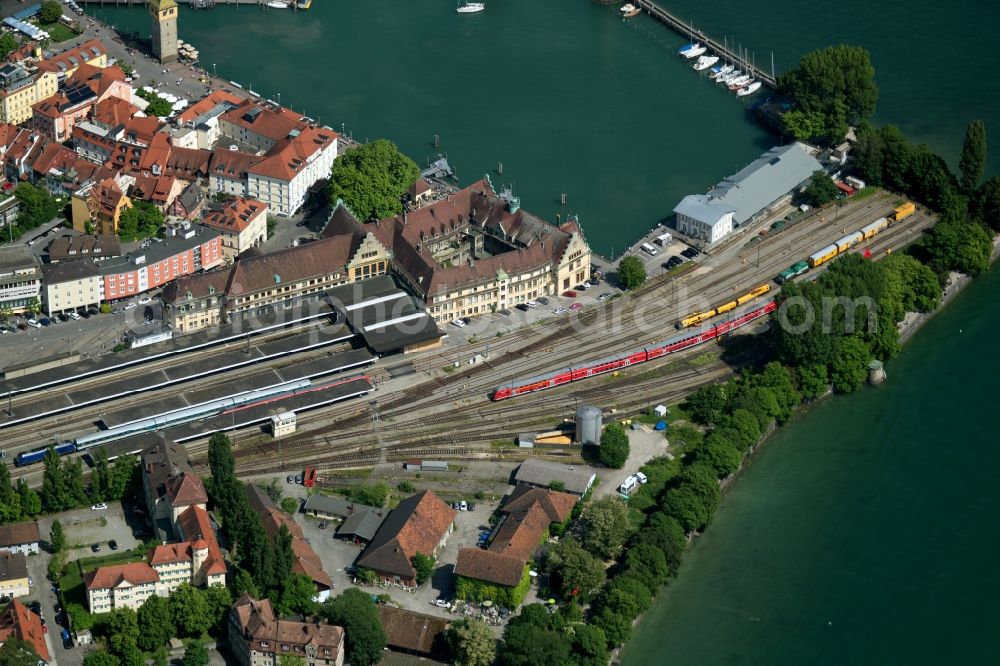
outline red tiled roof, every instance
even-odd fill
[[[17,599],[13,599],[0,613],[0,645],[12,635],[19,639],[30,643],[38,656],[45,662],[49,662],[50,658],[40,618],[28,609]]]
[[[177,122],[183,125],[191,122],[200,115],[211,110],[216,106],[220,104],[230,104],[237,106],[244,100],[224,90],[215,90],[197,102],[186,108],[182,113],[177,116]]]
[[[416,554],[432,555],[455,519],[456,512],[441,500],[431,491],[426,491],[404,500],[389,514],[358,561],[358,565],[380,572],[411,579],[416,575],[410,560]]]
[[[126,564],[101,567],[84,575],[85,588],[89,590],[113,588],[126,581],[134,585],[157,582],[160,578],[156,572],[146,561]]]
[[[568,518],[579,498],[569,493],[553,491],[548,489],[531,487],[526,485],[518,485],[500,508],[500,512],[511,514],[531,509],[534,504],[538,504],[552,523],[561,523]]]
[[[172,176],[162,175],[160,176],[137,176],[131,192],[133,198],[138,198],[160,206],[168,206],[172,201],[171,195],[177,179]]]
[[[196,504],[191,506],[178,516],[178,525],[185,538],[193,542],[202,539],[207,541],[209,553],[207,561],[207,573],[212,575],[226,573],[227,569],[207,512]]]
[[[510,587],[516,586],[522,578],[525,564],[525,560],[496,552],[475,548],[461,548],[458,552],[454,573],[466,577],[489,582]]]
[[[50,142],[44,148],[41,153],[35,160],[32,167],[36,174],[45,175],[54,170],[60,171],[64,173],[70,170],[77,160],[77,156],[75,152],[58,143]]]
[[[120,98],[111,96],[102,100],[97,104],[93,113],[93,119],[106,125],[113,127],[123,124],[141,110],[132,103]],[[153,122],[158,123],[158,119],[150,118]]]
[[[247,229],[254,220],[266,211],[266,204],[255,199],[238,197],[228,203],[220,210],[213,210],[204,216],[202,223],[206,226],[227,231],[234,231],[240,233]]]
[[[297,176],[299,172],[307,166],[309,158],[317,152],[331,145],[337,134],[331,131],[309,127],[302,130],[298,136],[277,142],[268,152],[264,159],[249,167],[246,171],[253,174],[280,180],[290,181]]]
[[[149,564],[155,567],[156,565],[186,561],[191,561],[190,543],[186,542],[173,543],[156,546],[149,554]]]
[[[210,176],[234,180],[240,180],[244,178],[248,169],[263,158],[240,151],[233,151],[222,148],[212,150],[208,170]]]
[[[206,490],[202,481],[197,475],[187,472],[183,472],[166,481],[165,488],[172,506],[176,507],[197,504],[206,504],[208,500]]]
[[[37,543],[40,541],[40,536],[39,527],[37,521],[30,521],[0,526],[0,547],[9,546],[17,546],[26,544]]]
[[[286,139],[293,130],[303,130],[310,126],[304,121],[302,115],[284,107],[278,107],[259,103],[251,99],[242,100],[241,105],[224,114],[219,118],[276,142]]]

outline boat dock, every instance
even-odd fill
[[[268,8],[268,0],[175,0],[182,5],[188,5],[194,8],[211,8],[217,5],[250,5]],[[114,6],[143,6],[147,5],[147,0],[76,0],[78,4],[83,4],[103,6],[107,5]],[[312,2],[288,2],[287,9],[307,9]]]
[[[650,0],[631,0],[632,4],[639,7],[648,15],[676,31],[685,37],[691,36],[691,27],[675,16]],[[718,42],[699,31],[695,30],[692,39],[701,43],[716,55],[731,62],[744,61],[747,59],[731,48]],[[776,78],[772,75],[754,68],[755,78],[765,85],[773,89],[776,88]]]

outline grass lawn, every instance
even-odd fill
[[[54,43],[64,42],[72,39],[79,34],[69,27],[59,22],[39,26],[44,30],[49,33],[51,41]]]

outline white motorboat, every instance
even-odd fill
[[[686,56],[688,52],[701,47],[700,43],[694,42],[685,45],[681,47],[678,51],[678,55]]]
[[[267,7],[271,8],[280,9],[286,9],[290,6],[288,2],[281,0],[272,0],[266,3]]]
[[[762,85],[762,81],[758,81],[754,80],[746,86],[738,90],[737,93],[738,96],[747,96],[752,94],[759,90]]]
[[[753,77],[748,74],[739,77],[732,81],[729,85],[729,90],[735,91],[747,85],[751,81]]]
[[[693,69],[697,71],[702,71],[710,67],[719,61],[719,56],[703,56],[699,58],[697,62],[693,65]]]
[[[485,3],[481,2],[461,2],[458,6],[456,10],[459,13],[476,13],[484,11],[486,7]]]
[[[707,47],[700,45],[696,45],[696,47],[692,49],[688,50],[681,54],[687,59],[691,59],[702,55],[707,51]]]
[[[630,3],[627,3],[620,8],[620,11],[624,18],[631,18],[636,16],[641,13],[641,8]]]

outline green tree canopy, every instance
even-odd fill
[[[897,274],[903,288],[902,304],[906,311],[913,312],[929,312],[937,307],[940,297],[940,284],[933,270],[912,256],[899,251],[882,260],[882,268]]]
[[[571,643],[569,637],[534,624],[511,622],[504,633],[503,640],[497,652],[498,663],[502,666],[571,666],[574,662],[571,655]]]
[[[446,636],[452,663],[458,666],[490,666],[494,661],[496,653],[497,643],[492,631],[485,623],[474,619],[461,619],[451,625]]]
[[[834,182],[827,173],[822,170],[817,170],[811,176],[805,191],[805,196],[808,202],[813,206],[817,207],[822,206],[834,200],[838,196],[839,191]]]
[[[644,263],[636,256],[630,255],[621,259],[618,265],[617,272],[618,278],[621,284],[627,289],[634,289],[641,285],[646,279],[647,275]]]
[[[19,45],[15,36],[12,33],[8,32],[0,35],[0,59],[4,59],[11,53],[18,48]]]
[[[40,660],[31,643],[15,637],[7,637],[0,649],[0,665],[5,666],[37,666]]]
[[[604,582],[605,572],[603,563],[581,547],[577,541],[570,536],[547,550],[546,565],[553,578],[553,585],[564,599],[577,597],[587,599]]]
[[[605,666],[609,660],[609,653],[607,647],[607,639],[602,629],[598,627],[584,624],[580,624],[573,627],[573,636],[572,655],[574,662],[580,666]]]
[[[183,666],[207,666],[210,661],[208,653],[205,647],[199,641],[193,641],[186,647],[183,659]]]
[[[33,518],[40,514],[42,510],[42,504],[41,499],[38,493],[28,485],[24,478],[19,478],[17,484],[17,490],[20,502],[22,516],[26,518]]]
[[[826,131],[826,116],[821,112],[817,111],[807,112],[800,109],[793,109],[786,112],[782,117],[782,121],[785,132],[797,140],[805,142],[824,135]]]
[[[121,662],[117,657],[104,650],[98,649],[87,654],[83,660],[83,666],[120,666]],[[31,665],[37,666],[37,661]]]
[[[381,658],[382,650],[385,645],[385,635],[379,620],[377,611],[368,594],[357,588],[348,588],[335,597],[327,600],[321,607],[320,612],[330,623],[343,627],[346,635],[346,659],[354,666],[369,666],[378,662]]]
[[[706,438],[703,448],[699,451],[698,459],[703,460],[715,470],[719,478],[723,478],[735,472],[741,464],[743,456],[741,451],[736,444],[716,430]]]
[[[44,24],[49,24],[57,22],[62,17],[62,5],[56,0],[43,0],[39,13],[39,19]]]
[[[418,552],[412,558],[412,564],[416,573],[416,581],[417,585],[421,585],[425,582],[430,579],[433,574],[436,561],[433,556],[423,554]]]
[[[633,618],[646,611],[652,603],[652,590],[659,586],[658,582],[651,586],[644,580],[636,577],[630,566],[628,573],[615,577],[605,586],[595,604],[598,609],[609,608],[614,611]],[[656,550],[653,546],[643,543],[642,548]],[[663,559],[662,552],[659,559]]]
[[[985,123],[981,120],[973,120],[968,124],[961,153],[959,165],[961,189],[968,194],[972,194],[979,185],[985,171],[987,152],[987,139]]]
[[[316,613],[317,605],[312,599],[316,592],[315,585],[310,577],[300,574],[293,574],[283,584],[280,594],[280,602],[277,606],[281,615],[310,615]]]
[[[124,656],[130,649],[136,649],[140,632],[136,612],[128,607],[121,607],[112,611],[107,621],[107,628],[108,646],[111,652],[120,657]]]
[[[701,386],[684,401],[683,406],[696,423],[707,424],[717,423],[722,418],[729,399],[726,384],[713,384],[705,386]]]
[[[584,511],[580,521],[583,547],[596,556],[603,559],[609,559],[617,556],[629,535],[631,530],[628,508],[617,496],[609,495],[589,504]]]
[[[184,582],[170,595],[168,602],[174,625],[179,636],[197,638],[202,636],[214,623],[210,607],[203,591]]]
[[[605,427],[601,435],[598,456],[601,463],[613,469],[621,469],[627,461],[630,453],[630,447],[627,432],[619,423],[611,423]]]
[[[869,349],[860,338],[851,336],[840,339],[837,352],[831,365],[831,378],[835,391],[842,393],[848,393],[858,389],[865,381],[867,374],[867,366],[871,358]]]
[[[50,530],[50,536],[49,540],[52,550],[57,553],[62,551],[66,546],[66,537],[60,521],[56,518],[52,524]]]
[[[626,551],[625,568],[628,575],[642,582],[650,590],[655,590],[666,581],[669,574],[669,567],[664,552],[649,543],[635,545]]]
[[[333,202],[340,198],[360,220],[381,219],[399,214],[403,209],[402,198],[419,176],[419,168],[410,158],[400,152],[391,141],[381,139],[350,150],[336,158],[333,164],[330,183],[330,197]]]
[[[5,464],[0,463],[0,524],[4,524],[17,521],[22,516],[22,511],[20,497],[12,482],[10,474],[9,467]]]
[[[829,144],[842,140],[848,124],[854,125],[874,114],[878,96],[878,90],[874,78],[875,72],[867,50],[859,46],[838,45],[811,52],[802,57],[798,65],[780,76],[778,80],[779,91],[792,99],[796,108],[806,114],[821,114],[823,118],[824,135]]]
[[[154,594],[149,597],[140,607],[137,614],[139,633],[137,644],[142,650],[150,652],[161,646],[166,645],[174,636],[175,630],[170,608],[167,599]]]
[[[643,528],[637,535],[638,542],[651,544],[663,553],[671,570],[676,572],[688,543],[687,536],[683,528],[676,518],[662,511],[657,511],[649,516]]]
[[[993,176],[979,187],[971,201],[971,211],[976,220],[987,226],[995,232],[1000,231],[1000,176]]]
[[[601,629],[606,637],[608,648],[612,649],[624,644],[632,637],[632,618],[607,608],[596,613],[591,621],[591,625]]]

